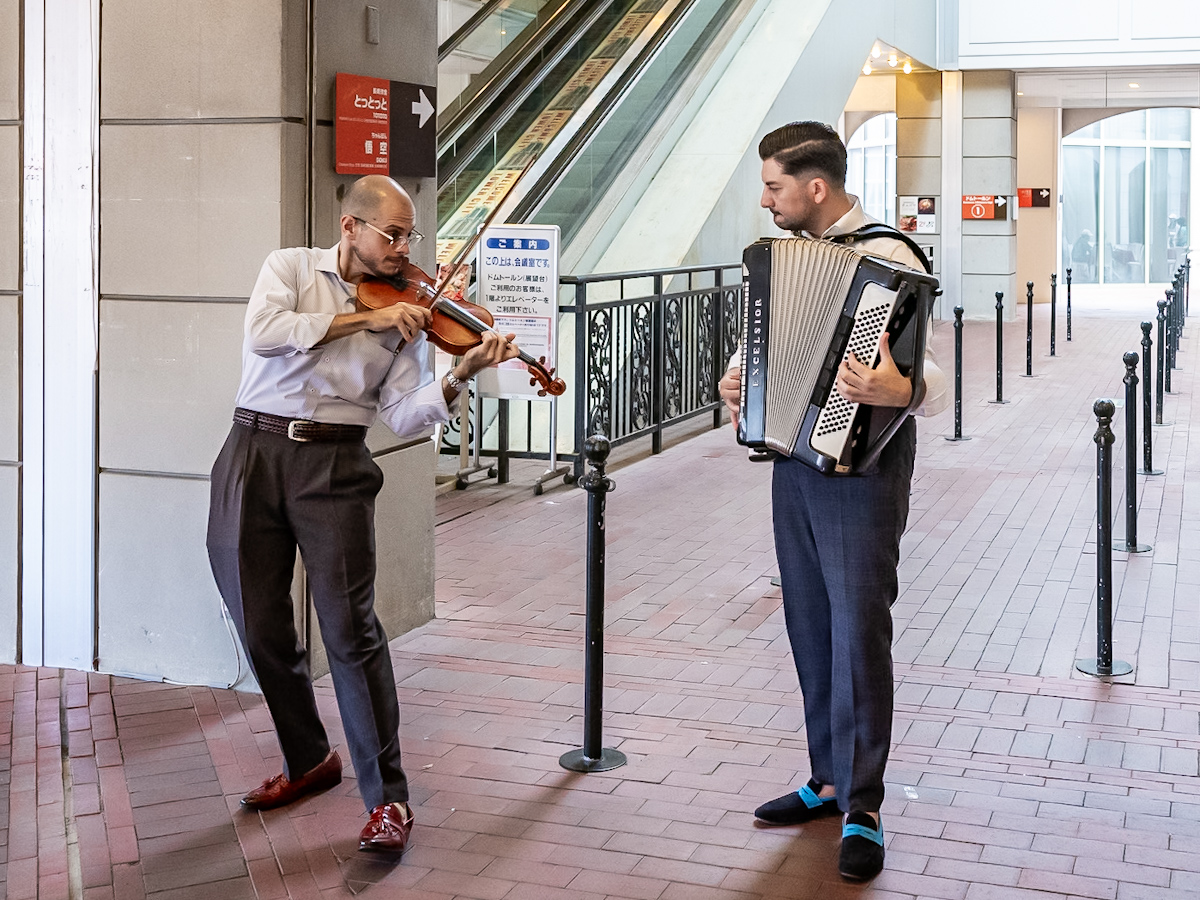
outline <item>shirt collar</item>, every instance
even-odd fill
[[[853,232],[868,224],[868,220],[862,208],[858,197],[854,195],[846,195],[854,201],[852,207],[820,236],[811,235],[807,232],[803,232],[804,236],[813,237],[828,238]]]
[[[338,249],[339,245],[334,245],[332,248],[320,249],[316,261],[315,266],[316,270],[331,273],[340,278],[340,273],[338,267]]]

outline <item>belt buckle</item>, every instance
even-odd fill
[[[288,422],[286,436],[290,439],[299,442],[311,442],[313,439],[309,437],[305,437],[297,435],[296,430],[296,426],[301,425],[316,424],[309,420],[305,420],[295,419]]]

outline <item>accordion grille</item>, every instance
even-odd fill
[[[781,441],[786,445],[775,448],[789,452],[797,445],[805,411],[808,407],[828,353],[862,256],[852,249],[829,242],[800,238],[785,238],[773,241],[771,267],[771,353],[767,362],[766,396],[764,430],[770,444]]]

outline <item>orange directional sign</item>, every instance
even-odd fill
[[[962,195],[963,209],[962,216],[964,220],[969,219],[981,220],[986,219],[1007,219],[1007,200],[1004,196],[994,195]]]
[[[1051,191],[1047,188],[1018,188],[1018,202],[1020,207],[1050,207]]]

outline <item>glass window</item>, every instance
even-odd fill
[[[1190,152],[1185,148],[1152,148],[1150,160],[1150,211],[1149,226],[1150,236],[1148,254],[1150,268],[1149,280],[1153,282],[1170,282],[1184,259],[1189,238],[1188,217],[1190,199],[1189,184]]]
[[[1069,136],[1070,139],[1089,140],[1100,140],[1100,124],[1098,121],[1072,132]]]
[[[1186,142],[1190,142],[1191,114],[1189,109],[1176,108],[1148,109],[1148,116],[1149,138],[1152,140]]]
[[[1114,143],[1129,140],[1144,142],[1146,138],[1146,110],[1140,110],[1117,115],[1101,121],[1101,132],[1106,143]]]
[[[1146,149],[1142,147],[1105,147],[1104,206],[1104,283],[1145,283],[1145,214]]]
[[[847,145],[848,165],[846,190],[858,197],[867,215],[891,225],[895,226],[895,167],[896,153],[895,126],[896,116],[891,112],[868,119],[851,137]]]
[[[1097,283],[1099,279],[1097,260],[1097,240],[1099,226],[1100,148],[1064,146],[1062,166],[1063,216],[1062,223],[1064,268],[1072,267],[1072,282],[1077,283]]]

